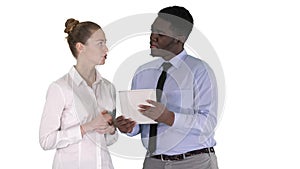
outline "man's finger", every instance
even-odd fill
[[[132,122],[132,121],[128,119],[125,119],[117,121],[117,125],[122,126]]]
[[[155,107],[159,105],[159,102],[157,102],[149,99],[147,100],[146,101],[146,102],[155,106]]]
[[[120,120],[126,118],[122,115],[119,116],[115,119]]]
[[[144,109],[148,109],[152,107],[148,105],[146,105],[140,104],[142,105],[138,105],[138,107]]]

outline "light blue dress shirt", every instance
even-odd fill
[[[181,154],[190,151],[203,148],[215,146],[216,143],[214,139],[214,130],[217,124],[217,86],[214,74],[211,68],[204,61],[186,54],[188,53],[184,50],[169,61],[173,66],[167,71],[168,73],[164,86],[161,102],[166,106],[168,110],[174,112],[175,116],[174,124],[171,127],[163,123],[158,123],[157,134],[157,147],[154,154],[163,154],[170,155]],[[166,61],[161,58],[155,60],[140,66],[137,70],[132,81],[132,89],[155,89],[157,84],[158,79],[162,71],[162,64]],[[132,132],[127,134],[129,136],[133,136],[141,133],[141,137],[144,146],[147,150],[150,126],[149,124],[141,124],[135,126]]]

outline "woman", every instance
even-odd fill
[[[106,59],[108,50],[105,35],[100,26],[95,23],[89,21],[85,22],[80,22],[74,19],[67,19],[64,32],[68,34],[67,39],[70,49],[77,62],[66,75],[54,82],[50,85],[47,93],[47,97],[40,125],[40,135],[39,139],[41,147],[45,150],[56,149],[53,165],[53,169],[109,169],[113,168],[109,152],[107,146],[113,144],[117,139],[117,133],[113,124],[113,119],[115,116],[115,88],[109,81],[103,78],[95,68],[96,65],[103,65]]]

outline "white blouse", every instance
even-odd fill
[[[107,146],[112,144],[117,141],[118,135],[116,131],[114,135],[106,134],[100,134],[96,132],[92,132],[86,133],[82,138],[80,127],[80,125],[90,121],[98,114],[104,110],[104,109],[108,111],[115,117],[116,98],[114,86],[107,80],[101,77],[98,71],[96,80],[90,88],[76,70],[73,66],[69,73],[51,84],[48,89],[46,101],[43,114],[41,119],[39,135],[40,146],[45,150],[56,149],[56,151],[53,163],[53,169],[112,169],[113,167],[110,155]]]

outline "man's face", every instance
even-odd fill
[[[177,47],[175,44],[176,38],[175,40],[174,34],[171,27],[171,23],[158,17],[154,22],[151,27],[151,30],[152,32],[150,36],[150,41],[151,55],[154,56],[163,57],[163,58],[167,56],[172,56],[176,55],[175,52],[176,50],[177,52]]]

